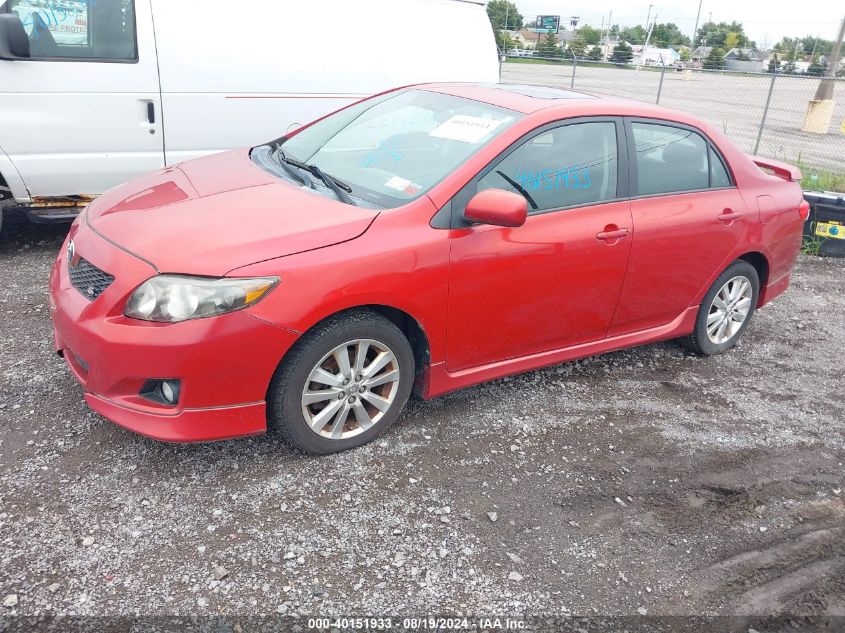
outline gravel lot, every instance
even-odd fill
[[[400,422],[378,443],[341,455],[314,459],[289,452],[272,436],[206,445],[167,445],[132,435],[90,412],[82,402],[80,388],[53,352],[45,280],[67,227],[37,227],[10,217],[0,234],[0,589],[0,615],[265,614],[439,614],[448,613],[592,615],[693,614],[743,616],[743,632],[763,615],[845,615],[845,555],[843,353],[845,349],[845,260],[800,259],[791,290],[757,315],[738,349],[710,360],[687,356],[676,343],[657,344],[542,370],[472,388],[429,402],[414,400]]]

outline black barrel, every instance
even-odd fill
[[[804,197],[811,206],[810,212],[804,226],[804,233],[805,241],[819,242],[818,254],[823,256],[838,257],[845,257],[845,195],[831,192],[810,192],[804,191]]]

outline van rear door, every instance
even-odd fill
[[[63,0],[59,2],[39,0],[0,0],[0,12],[18,15],[30,39],[31,59],[0,62],[0,144],[16,167],[35,203],[40,197],[97,194],[136,175],[164,166],[159,80],[152,20],[149,0]]]

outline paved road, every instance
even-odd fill
[[[660,105],[688,112],[708,121],[724,132],[743,150],[751,152],[754,148],[765,104],[771,84],[771,75],[757,76],[702,72],[696,72],[687,80],[682,73],[666,71],[660,97]],[[830,132],[824,136],[801,132],[808,101],[813,98],[819,79],[779,76],[776,80],[758,154],[794,163],[800,160],[809,166],[839,171],[844,171],[845,135],[838,128],[845,120],[845,81],[837,81],[834,95],[837,100]],[[622,96],[655,103],[658,92],[660,72],[606,67],[583,64],[576,68],[574,88],[578,90]],[[506,63],[502,67],[502,81],[509,83],[527,83],[569,88],[571,84],[572,67],[567,65]]]
[[[582,614],[738,614],[749,617],[736,631],[762,627],[753,614],[828,614],[845,610],[845,508],[842,495],[845,442],[842,367],[845,260],[801,259],[791,291],[757,314],[739,348],[717,358],[698,359],[670,342],[571,363],[475,387],[429,402],[415,401],[388,434],[375,444],[340,455],[316,459],[291,453],[273,436],[204,445],[166,445],[128,433],[87,410],[79,387],[53,352],[45,280],[66,228],[32,226],[12,218],[0,235],[0,578],[0,617],[14,614],[378,614],[483,613]]]

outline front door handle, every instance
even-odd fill
[[[156,117],[155,116],[155,104],[151,101],[147,103],[147,111],[148,121],[150,125],[154,125]]]
[[[619,240],[627,237],[630,233],[629,228],[619,228],[614,225],[608,225],[604,230],[596,234],[596,238],[601,241],[604,241],[608,243],[614,243]]]
[[[733,210],[729,208],[725,208],[721,214],[717,218],[719,221],[729,225],[735,220],[742,216],[742,214]]]

